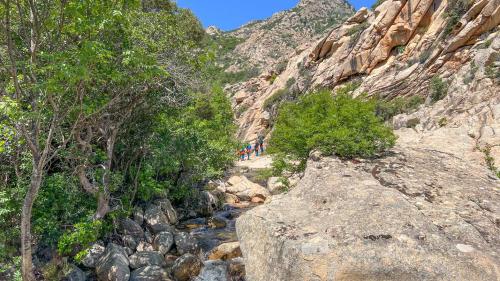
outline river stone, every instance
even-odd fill
[[[198,242],[191,234],[184,232],[179,232],[174,235],[175,243],[178,253],[182,255],[188,253],[194,254],[198,254],[200,249],[198,243]]]
[[[192,278],[198,276],[200,272],[203,265],[201,260],[198,257],[188,253],[183,255],[176,260],[172,268],[172,274],[177,281],[188,281]]]
[[[156,236],[153,243],[153,246],[155,250],[160,252],[163,255],[167,254],[171,249],[174,244],[174,235],[170,232],[161,232],[156,235]]]
[[[211,217],[208,221],[208,225],[213,228],[222,228],[226,227],[227,223],[225,218],[218,216],[213,216],[215,217]]]
[[[129,235],[125,235],[120,238],[122,238],[122,242],[124,246],[130,249],[135,250],[137,247],[137,242],[134,238],[133,236]]]
[[[145,251],[143,252],[137,252],[129,257],[130,263],[130,268],[135,269],[150,265],[162,266],[165,265],[165,262],[162,255],[158,252],[154,251]]]
[[[144,231],[140,225],[136,222],[133,220],[129,218],[124,218],[119,220],[119,232],[125,235],[129,235],[133,237],[136,241],[139,241],[144,239]]]
[[[145,241],[148,243],[152,244],[153,242],[153,236],[149,230],[146,230],[145,233]]]
[[[100,281],[128,281],[130,276],[129,261],[126,253],[123,247],[117,245],[113,243],[109,243],[104,253],[101,257],[96,265],[96,272],[97,276]]]
[[[142,225],[144,222],[144,212],[143,208],[137,206],[137,207],[134,208],[133,213],[133,218],[134,220],[137,224]]]
[[[260,185],[249,180],[245,176],[241,175],[241,176],[236,175],[231,177],[228,181],[227,192],[233,194],[246,201],[250,201],[254,197],[259,197],[265,200],[270,194],[268,190]]]
[[[86,275],[81,269],[76,266],[72,264],[71,264],[68,266],[69,268],[64,275],[64,276],[63,280],[68,281],[86,281],[87,279]]]
[[[231,280],[229,275],[228,274],[228,264],[224,261],[206,261],[201,272],[198,277],[195,278],[194,281],[227,281]]]
[[[130,281],[170,281],[167,270],[155,265],[150,265],[152,266],[147,266],[139,268],[135,270],[131,273]]]
[[[211,192],[207,191],[202,191],[200,194],[200,198],[198,204],[198,210],[197,210],[200,215],[203,216],[207,217],[213,215],[214,211],[217,207],[218,203],[218,201],[217,197],[212,194]]]
[[[105,251],[105,247],[97,243],[95,243],[88,249],[86,254],[83,258],[82,260],[82,264],[86,267],[91,268],[95,268],[96,264],[99,259],[103,254]]]
[[[140,241],[138,245],[136,251],[137,249],[137,252],[154,251],[154,247],[151,244],[144,241]]]
[[[241,251],[239,242],[231,242],[229,243],[224,243],[220,245],[215,248],[209,253],[208,258],[210,260],[218,260],[220,259],[225,260],[234,258],[239,257],[241,257]]]
[[[361,161],[344,161],[334,157],[325,157],[318,162],[308,161],[305,175],[296,187],[286,194],[275,196],[271,202],[257,207],[245,213],[237,219],[236,227],[246,267],[247,279],[254,281],[307,280],[385,280],[389,281],[412,280],[449,280],[494,281],[500,280],[500,231],[492,218],[500,216],[500,206],[489,210],[480,208],[476,202],[491,201],[500,202],[498,182],[485,176],[485,168],[446,153],[430,150],[397,147],[393,151],[378,159]],[[317,169],[315,163],[320,163],[323,168]]]
[[[157,233],[170,230],[171,228],[169,221],[166,215],[165,215],[160,207],[156,205],[151,205],[146,209],[145,214],[145,221],[147,226],[153,233]]]
[[[243,258],[239,257],[227,261],[228,265],[228,271],[229,275],[232,279],[230,280],[245,280],[245,274],[246,276],[245,269],[245,264]]]
[[[170,201],[166,198],[162,198],[155,201],[155,204],[159,206],[165,215],[169,223],[173,225],[177,223],[178,221],[178,216],[176,211],[173,207]]]

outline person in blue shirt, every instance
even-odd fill
[[[247,160],[250,160],[250,156],[252,151],[252,147],[249,143],[246,147]]]

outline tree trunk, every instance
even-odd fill
[[[41,170],[35,165],[33,172],[29,189],[26,194],[22,208],[21,227],[21,243],[22,265],[22,277],[23,281],[34,281],[35,278],[33,270],[32,255],[32,249],[31,244],[32,240],[31,231],[31,221],[33,204],[38,194],[41,185],[42,179],[42,174]]]

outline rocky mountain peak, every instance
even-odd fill
[[[279,64],[283,65],[291,53],[292,55],[298,46],[311,41],[318,36],[324,35],[331,28],[342,23],[356,12],[346,0],[301,0],[297,6],[289,10],[279,12],[265,20],[251,22],[233,31],[224,33],[224,39],[233,38],[239,43],[227,53],[222,56],[227,71],[232,72],[252,71],[254,73],[261,73],[265,71],[271,71]]]

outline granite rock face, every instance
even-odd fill
[[[298,185],[287,194],[275,196],[270,203],[258,207],[241,216],[237,222],[237,230],[246,266],[248,281],[308,280],[428,280],[500,280],[500,206],[495,203],[500,201],[500,181],[487,177],[484,167],[475,165],[447,153],[426,149],[405,149],[398,147],[380,159],[367,161],[344,161],[334,158],[324,158],[318,161],[309,161],[305,175]]]

